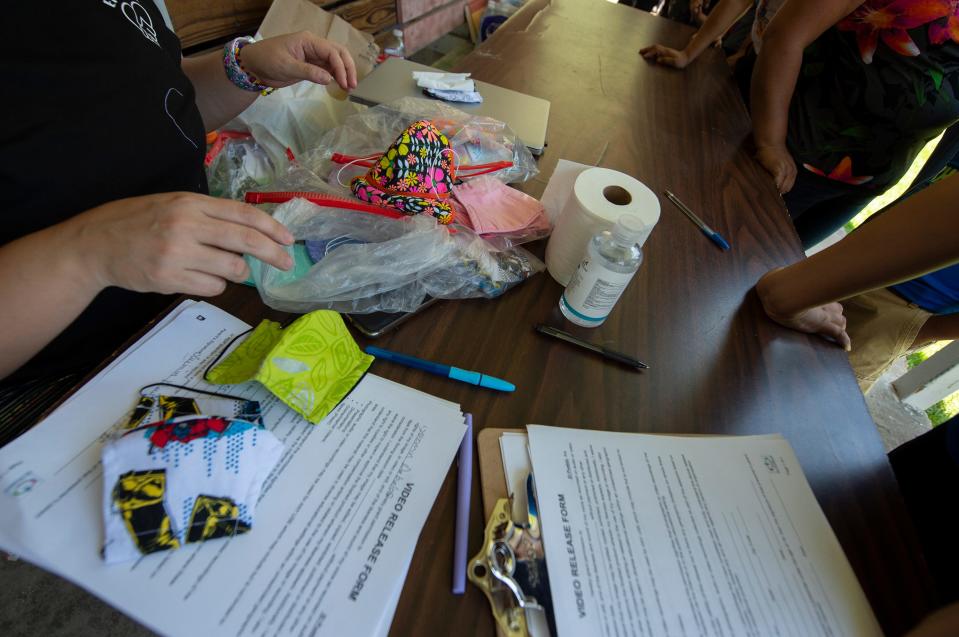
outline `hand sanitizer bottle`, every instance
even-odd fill
[[[625,215],[618,219],[611,230],[605,230],[592,237],[587,245],[586,253],[560,299],[559,306],[563,315],[574,324],[587,327],[596,327],[603,323],[642,263],[642,251],[637,242],[643,233],[644,225],[637,216]]]

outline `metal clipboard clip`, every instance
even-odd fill
[[[532,475],[527,480],[529,526],[516,525],[511,518],[511,504],[509,499],[503,498],[497,501],[486,527],[483,548],[469,563],[468,574],[470,580],[483,591],[489,601],[494,618],[506,637],[548,637],[556,634],[545,557],[533,490]]]

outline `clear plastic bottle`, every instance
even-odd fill
[[[405,47],[403,35],[403,31],[400,29],[394,29],[392,32],[392,40],[384,45],[383,52],[387,57],[405,58]]]
[[[603,323],[642,263],[642,251],[637,242],[644,231],[644,224],[637,216],[625,215],[618,219],[611,230],[598,233],[587,244],[586,253],[560,299],[559,306],[563,315],[574,324],[587,327],[596,327]]]

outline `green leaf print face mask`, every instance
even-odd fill
[[[224,359],[207,372],[205,379],[213,384],[235,384],[255,380],[260,382],[282,401],[314,424],[318,423],[348,394],[371,364],[374,358],[362,352],[356,344],[338,313],[327,310],[320,310],[302,316],[284,330],[278,322],[263,320],[245,340]]]

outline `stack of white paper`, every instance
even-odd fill
[[[311,425],[255,383],[229,387],[229,393],[261,401],[267,426],[285,444],[285,454],[265,484],[250,533],[150,555],[128,565],[105,566],[98,553],[102,542],[100,449],[104,433],[131,408],[142,386],[161,381],[216,391],[201,379],[202,372],[229,340],[250,326],[207,303],[186,302],[37,427],[0,450],[0,546],[79,584],[157,632],[168,635],[385,634],[388,630],[420,532],[466,429],[459,406],[369,374],[320,425]]]
[[[742,635],[794,637],[882,635],[881,630],[845,556],[817,502],[787,441],[780,436],[682,437],[590,431],[529,425],[527,429],[555,617],[560,636],[641,635]]]

